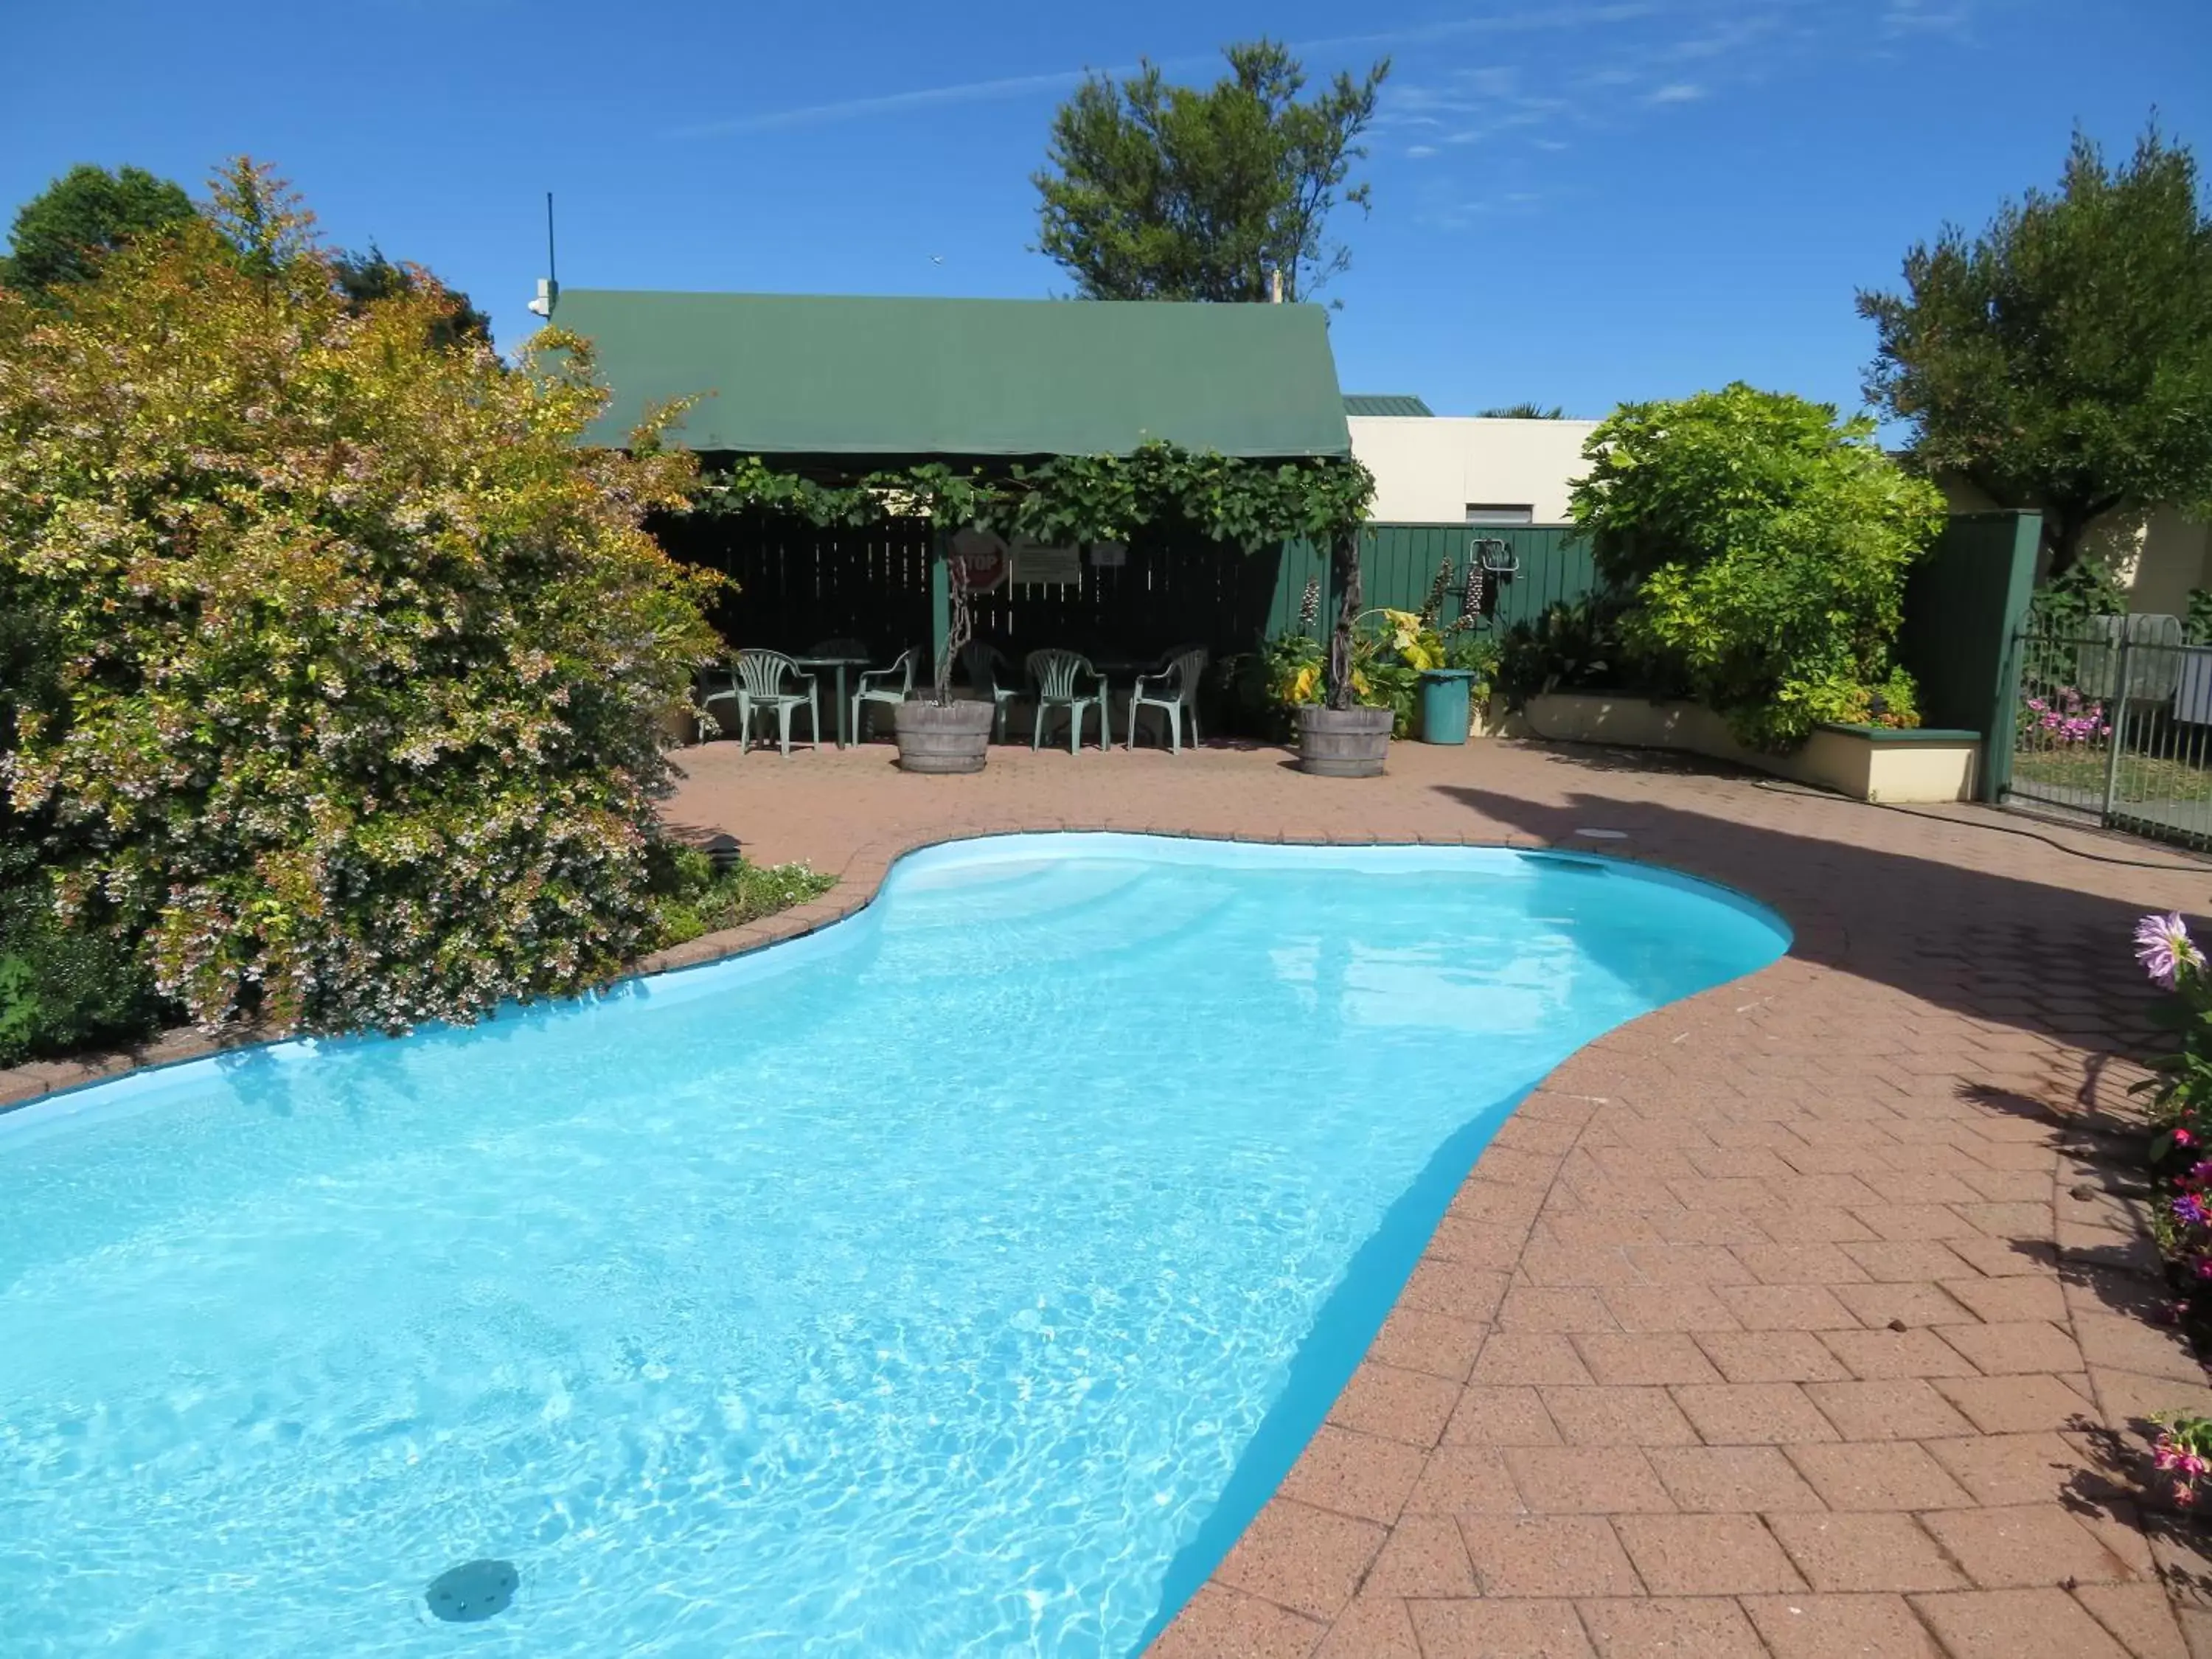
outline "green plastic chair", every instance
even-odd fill
[[[787,654],[751,648],[738,653],[733,660],[733,687],[707,697],[703,708],[718,701],[733,700],[737,705],[740,754],[750,743],[755,714],[773,710],[777,719],[780,753],[788,757],[793,711],[804,707],[810,719],[809,746],[818,750],[820,717],[814,678],[800,672]]]
[[[1071,755],[1079,753],[1085,711],[1095,705],[1099,714],[1102,750],[1111,746],[1107,684],[1085,657],[1070,650],[1048,649],[1029,653],[1025,665],[1029,677],[1036,688],[1036,707],[1032,732],[1032,750],[1038,748],[1048,715],[1054,709],[1066,708],[1069,716]],[[1079,683],[1087,678],[1091,684],[1086,690]]]
[[[1194,747],[1201,740],[1196,708],[1198,693],[1209,654],[1201,648],[1188,650],[1176,658],[1160,672],[1139,676],[1135,682],[1128,704],[1127,746],[1133,750],[1140,709],[1149,707],[1164,710],[1171,752],[1180,755],[1180,721],[1187,718]]]
[[[857,687],[851,699],[851,727],[855,741],[864,741],[867,733],[863,723],[865,714],[875,705],[896,706],[907,701],[912,690],[917,649],[909,648],[901,653],[888,668],[862,671],[859,675]]]
[[[1018,695],[1018,689],[1000,684],[999,669],[1010,665],[1002,653],[986,641],[972,641],[962,649],[960,662],[971,688],[994,705],[994,742],[1006,742],[1009,708]]]

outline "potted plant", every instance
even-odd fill
[[[1463,745],[1470,735],[1472,700],[1486,694],[1495,647],[1472,632],[1480,623],[1480,613],[1470,608],[1448,627],[1439,629],[1441,612],[1453,573],[1453,562],[1448,556],[1439,567],[1426,600],[1418,616],[1389,610],[1381,613],[1390,631],[1389,644],[1402,671],[1412,673],[1418,696],[1406,698],[1397,730],[1400,735],[1415,728],[1422,743]]]
[[[908,698],[894,709],[898,763],[902,770],[924,774],[976,773],[984,769],[996,708],[991,702],[954,698],[951,684],[952,668],[972,635],[971,582],[975,575],[970,565],[980,559],[1005,556],[1004,544],[993,534],[970,527],[957,535],[946,556],[950,605],[948,633],[944,651],[936,663],[933,694],[927,699]]]
[[[1297,710],[1299,769],[1313,775],[1348,777],[1376,776],[1382,772],[1394,720],[1392,708],[1367,705],[1365,678],[1358,653],[1357,629],[1362,594],[1357,529],[1338,529],[1331,538],[1332,559],[1341,599],[1326,653],[1326,702],[1301,703]]]

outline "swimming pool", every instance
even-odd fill
[[[1480,1147],[1521,1095],[1570,1051],[1620,1021],[1771,961],[1788,937],[1769,914],[1715,888],[1589,858],[1460,848],[1283,848],[1085,834],[957,842],[904,860],[861,916],[772,951],[459,1030],[270,1048],[128,1079],[0,1116],[0,1639],[9,1655],[392,1656],[1128,1655],[1194,1589],[1321,1421]],[[426,1593],[449,1568],[509,1563],[512,1603],[447,1623]]]

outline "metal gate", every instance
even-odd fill
[[[2105,826],[2199,847],[2212,847],[2212,647],[2185,644],[2179,621],[2169,616],[2092,617],[2062,629],[2031,624],[2015,637],[2016,690],[2007,799],[2091,818]]]

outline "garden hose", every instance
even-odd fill
[[[2212,876],[2212,860],[2176,863],[2127,859],[2071,846],[2024,826],[1951,817],[1895,803],[1866,801],[1854,803],[1945,824],[1990,830],[2033,840],[2070,855],[2110,866],[2170,872]],[[1851,798],[1779,780],[1753,780],[1755,787],[1774,792],[1849,801]]]

